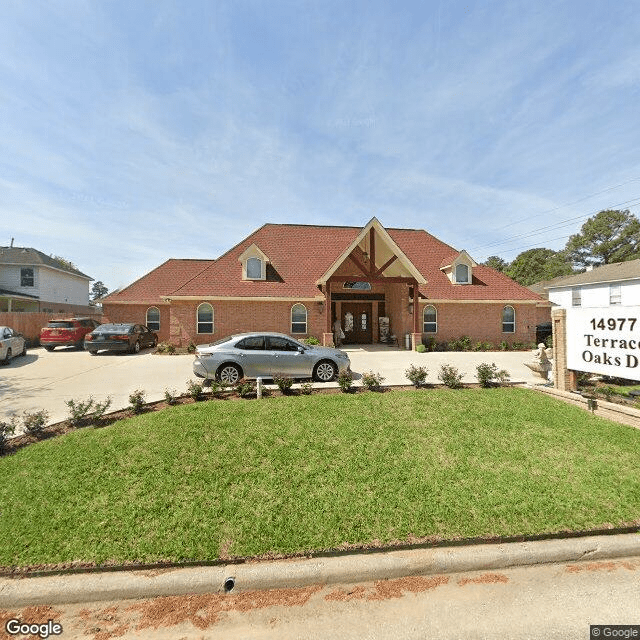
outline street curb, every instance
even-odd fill
[[[504,569],[514,567],[563,562],[593,561],[640,555],[640,533],[511,543],[379,552],[324,558],[282,560],[221,566],[112,572],[61,576],[0,578],[0,608],[7,609],[35,605],[58,605],[85,602],[148,598],[161,596],[228,592],[229,579],[233,580],[232,594],[260,590],[298,588],[313,585],[348,584],[413,576]]]

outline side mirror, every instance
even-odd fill
[[[303,353],[305,352],[305,348],[303,346],[299,346],[297,350],[299,351],[297,352]]]

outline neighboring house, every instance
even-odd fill
[[[0,312],[26,312],[83,314],[95,311],[89,305],[89,283],[93,279],[76,269],[70,268],[62,263],[33,248],[12,247],[0,247]]]
[[[549,301],[555,306],[563,308],[578,307],[637,306],[640,302],[640,259],[617,263],[599,266],[579,274],[557,278],[546,283],[541,283],[548,294]]]
[[[271,330],[286,333],[298,338],[315,336],[324,344],[332,344],[335,318],[339,318],[348,343],[376,343],[384,335],[388,318],[389,333],[401,339],[409,332],[414,345],[429,338],[441,343],[467,334],[475,341],[533,342],[537,323],[550,319],[548,302],[494,269],[477,264],[465,251],[458,251],[422,230],[384,228],[375,217],[365,227],[266,224],[216,260],[192,260],[170,259],[126,288],[102,299],[104,317],[113,322],[128,321],[146,324],[164,340],[179,345],[208,343],[238,332]]]

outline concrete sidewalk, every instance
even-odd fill
[[[597,561],[640,556],[640,533],[516,543],[472,545],[453,547],[361,553],[337,557],[284,560],[197,568],[104,572],[44,577],[0,579],[0,608],[11,608],[43,604],[49,605],[146,598],[171,595],[256,591],[263,590],[296,588],[314,585],[349,584],[406,577],[501,569],[562,562]]]

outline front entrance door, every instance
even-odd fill
[[[360,302],[348,303],[344,302],[341,306],[342,310],[341,315],[341,323],[345,336],[344,343],[370,344],[372,341],[372,303]]]

